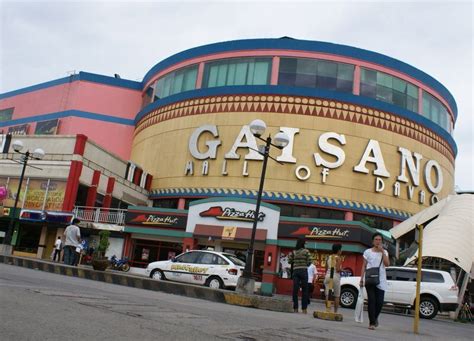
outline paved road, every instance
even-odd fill
[[[474,326],[445,321],[422,321],[420,336],[414,337],[411,331],[413,318],[394,315],[384,315],[380,317],[380,327],[375,331],[368,330],[366,325],[353,322],[353,310],[343,310],[345,321],[341,323],[316,320],[309,315],[271,312],[222,304],[201,300],[120,286],[0,264],[0,340],[174,340],[363,340],[473,340]]]

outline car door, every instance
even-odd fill
[[[385,292],[384,301],[386,302],[393,303],[395,299],[395,295],[394,290],[396,286],[396,280],[395,282],[396,273],[396,269],[387,268],[386,271],[387,285],[387,289]]]
[[[395,273],[395,279],[392,285],[393,299],[393,303],[408,305],[412,304],[416,289],[416,271],[409,269],[397,269]]]
[[[192,282],[192,272],[196,265],[198,259],[200,255],[200,253],[196,251],[192,251],[183,254],[175,258],[170,268],[170,279],[175,281],[184,282],[188,282],[188,283]]]
[[[197,284],[204,284],[209,276],[216,274],[219,274],[219,267],[218,262],[219,264],[218,258],[222,258],[216,254],[208,252],[202,252],[197,262],[198,263],[194,273],[192,276],[192,283]]]

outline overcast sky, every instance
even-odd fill
[[[17,1],[0,0],[0,93],[63,77],[70,71],[85,71],[107,75],[120,74],[122,78],[140,80],[153,65],[170,55],[195,46],[222,41],[249,38],[272,38],[286,36],[302,39],[326,41],[354,46],[382,53],[413,65],[434,77],[448,88],[457,101],[459,114],[454,135],[459,150],[456,162],[456,185],[463,190],[474,190],[473,125],[473,5],[471,1],[399,1],[395,2],[381,1],[364,2],[358,1],[309,1],[301,2],[239,1],[171,1],[167,2],[157,1],[140,2],[136,1]]]

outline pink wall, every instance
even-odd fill
[[[80,81],[76,87],[74,96],[71,99],[70,108],[73,109],[130,119],[134,119],[136,115],[141,109],[141,92],[139,91],[125,88],[120,88],[102,84]]]
[[[129,160],[131,151],[134,126],[129,126],[115,123],[92,120],[84,118],[71,117],[61,119],[59,131],[59,134],[63,135],[84,134],[91,140],[107,150],[115,154],[124,160]]]
[[[141,93],[140,91],[84,81],[74,81],[76,82],[63,84],[18,95],[0,100],[0,108],[16,107],[13,114],[13,119],[16,119],[57,112],[74,109],[95,113],[130,119],[134,119],[140,109],[141,103]]]
[[[69,91],[69,96],[73,95],[78,82],[71,83],[67,83],[30,92],[6,98],[0,100],[0,108],[7,108],[14,107],[13,118],[14,119],[29,117],[67,110],[67,103],[66,96]]]

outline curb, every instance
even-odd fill
[[[225,290],[213,289],[207,287],[166,281],[158,281],[137,276],[120,274],[106,271],[98,271],[91,269],[81,268],[34,259],[10,256],[0,255],[0,263],[28,268],[61,275],[86,279],[141,289],[156,291],[177,295],[206,300],[214,302],[279,312],[293,312],[292,303],[286,300],[269,297],[254,295],[247,295]]]

